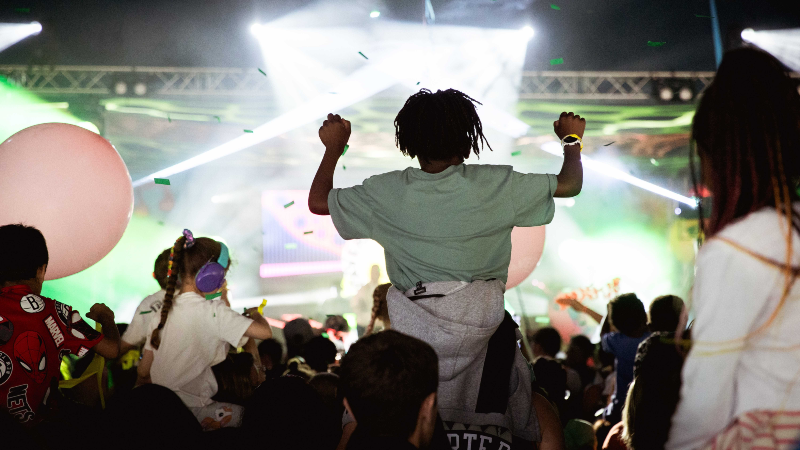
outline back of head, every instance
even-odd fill
[[[199,445],[202,432],[199,422],[178,396],[171,389],[155,384],[146,384],[132,390],[115,396],[105,411],[103,418],[104,422],[98,429],[103,430],[115,443],[114,447],[124,450],[133,450],[143,447],[140,439],[128,439],[135,425],[146,419],[149,434],[153,438],[148,440],[147,447],[155,449],[194,448]]]
[[[489,145],[483,134],[481,121],[475,109],[475,104],[481,104],[463,93],[454,89],[440,90],[434,93],[427,89],[422,89],[417,93],[411,96],[397,115],[394,122],[396,130],[396,143],[403,154],[426,161],[446,161],[456,157],[467,159],[472,151],[477,156],[484,144]]]
[[[255,388],[251,375],[254,360],[253,355],[247,352],[240,353],[229,353],[224,361],[212,367],[216,379],[218,384],[218,390],[213,399],[217,401],[237,404],[242,405],[252,394]]]
[[[36,277],[38,268],[49,263],[49,255],[45,239],[38,229],[20,224],[0,225],[0,288],[6,283],[32,279]]]
[[[332,329],[337,332],[349,332],[350,330],[349,325],[344,317],[340,315],[328,315],[324,324],[324,329]]]
[[[313,338],[306,344],[302,354],[306,362],[315,372],[320,373],[327,372],[329,365],[334,363],[336,359],[337,351],[335,344],[328,339],[321,336],[318,336]]]
[[[558,331],[552,327],[543,327],[535,332],[532,339],[532,342],[539,345],[546,355],[554,358],[561,349],[562,343],[561,337]]]
[[[166,289],[168,280],[168,268],[169,258],[172,248],[167,248],[161,252],[155,261],[154,266],[154,270],[153,275],[156,280],[159,284],[162,289]]]
[[[283,360],[283,348],[280,342],[273,338],[262,340],[262,342],[258,345],[258,352],[261,357],[263,364],[264,362],[265,356],[269,358],[269,362],[274,366],[280,365]]]
[[[408,438],[416,427],[418,415],[424,400],[438,389],[438,358],[430,345],[417,339],[392,330],[388,330],[361,339],[352,345],[346,356],[342,359],[340,371],[342,396],[346,399],[357,422],[359,428],[370,434]]]
[[[341,416],[333,418],[319,394],[302,379],[295,377],[282,377],[268,380],[258,387],[246,405],[241,429],[253,442],[267,439],[270,448],[311,449],[334,448],[341,434]]]
[[[564,427],[564,437],[566,450],[578,450],[595,449],[597,441],[592,424],[586,421],[578,419],[570,419]]]
[[[772,56],[758,49],[746,47],[729,51],[724,55],[713,82],[704,92],[694,117],[692,135],[703,166],[702,181],[713,192],[713,206],[706,236],[711,236],[733,221],[765,206],[774,206],[797,200],[798,195],[794,188],[800,176],[800,97],[795,84],[782,64]]]
[[[684,307],[684,303],[681,298],[673,295],[664,295],[654,299],[650,306],[650,330],[654,332],[660,331],[663,332],[675,332],[679,324],[682,311]]]
[[[625,426],[624,438],[631,449],[645,449],[662,448],[667,440],[671,423],[671,418],[676,409],[680,394],[683,356],[676,347],[674,341],[674,333],[656,332],[639,345],[634,366],[635,379],[629,390],[623,415]]]
[[[314,333],[307,319],[297,318],[286,323],[284,327],[283,332],[287,347],[287,360],[292,358],[301,354],[302,350],[306,343],[314,337]]]
[[[152,332],[150,341],[154,348],[158,349],[160,345],[160,333],[166,323],[170,311],[172,307],[178,279],[183,278],[194,278],[205,264],[215,262],[220,258],[222,251],[221,243],[206,237],[193,238],[189,230],[185,230],[184,235],[177,239],[170,251],[168,261],[166,293],[160,313],[160,320],[156,329]]]
[[[615,328],[625,335],[633,337],[645,327],[647,322],[647,315],[643,304],[634,293],[627,293],[618,296],[610,301],[610,322]]]
[[[344,408],[339,393],[339,385],[340,379],[338,375],[331,373],[318,373],[311,378],[308,383],[320,396],[323,401],[332,414],[340,418]]]
[[[567,373],[560,363],[551,359],[540,357],[535,360],[532,367],[534,374],[536,384],[544,390],[547,398],[550,402],[556,405],[560,412],[563,412],[567,387]]]

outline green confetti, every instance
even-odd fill
[[[421,82],[417,82],[416,85],[419,85],[420,83]]]
[[[342,154],[342,156],[344,156],[349,148],[349,145],[346,144],[344,148],[344,150]]]
[[[518,156],[522,154],[522,151],[515,151],[511,153],[511,156]]]
[[[695,17],[700,18],[713,18],[715,17],[704,15],[695,14]]]
[[[304,235],[312,234],[314,232],[312,231],[308,231],[304,232]]]
[[[605,146],[607,146],[605,147],[609,146],[615,142],[616,141],[613,141],[609,143],[604,145]]]
[[[30,8],[15,8],[15,12],[26,13],[30,13]]]
[[[293,201],[290,202],[284,205],[284,208],[287,208],[295,204],[295,202]]]
[[[343,170],[346,170],[346,166],[343,165]]]
[[[246,133],[254,133],[254,131],[252,130],[244,129],[243,131]]]
[[[258,71],[265,76],[267,76],[267,75],[262,69],[258,68]]]
[[[554,10],[560,10],[560,7],[554,4],[551,4],[550,7]]]
[[[152,312],[152,310],[147,310],[149,311],[144,311],[139,313],[140,315],[147,314]]]
[[[647,41],[647,45],[653,47],[657,47],[662,46],[666,44],[666,42],[652,41]]]
[[[656,159],[652,158],[650,160],[651,164],[655,166],[659,166],[660,165],[658,161]]]
[[[365,59],[368,59],[368,57],[366,57],[363,53],[359,51],[358,53]]]
[[[155,184],[168,185],[170,185],[170,183],[169,179],[159,178],[155,178],[154,180]]]
[[[204,297],[208,300],[211,300],[222,296],[222,292],[218,292],[214,294],[209,294]]]
[[[169,123],[171,123],[171,119],[169,113],[168,115],[168,119]]]
[[[325,332],[324,332],[320,335],[325,338],[329,338],[329,335]]]
[[[559,58],[555,59],[551,59],[550,61],[550,65],[554,65],[563,64],[564,62],[563,58]]]
[[[286,243],[284,246],[285,249],[295,249],[298,247],[296,243]]]
[[[218,121],[218,123],[221,123],[221,120],[219,116],[214,116]]]

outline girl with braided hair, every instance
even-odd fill
[[[709,221],[702,224],[706,240],[698,255],[693,297],[695,320],[692,332],[692,348],[684,366],[680,403],[673,419],[667,449],[726,448],[793,448],[800,435],[800,334],[796,331],[800,316],[800,244],[800,200],[797,189],[800,178],[800,98],[796,85],[780,62],[765,52],[752,48],[741,48],[725,53],[715,78],[699,102],[691,132],[700,160],[701,181],[713,195]]]
[[[309,210],[316,215],[330,215],[339,234],[345,239],[373,239],[384,247],[387,273],[392,285],[386,296],[392,329],[432,344],[440,359],[438,402],[442,421],[458,423],[453,429],[473,430],[475,426],[511,430],[506,437],[481,436],[501,447],[522,448],[541,440],[540,429],[532,409],[531,371],[518,346],[519,329],[504,308],[504,294],[511,254],[511,228],[549,224],[555,214],[554,197],[573,197],[581,191],[583,175],[580,153],[585,120],[564,111],[553,126],[564,147],[564,161],[560,174],[520,174],[510,166],[465,164],[471,153],[478,157],[484,145],[488,146],[476,108],[477,101],[456,89],[433,91],[422,89],[408,99],[394,120],[396,142],[402,154],[418,159],[420,168],[408,168],[367,178],[361,185],[333,190],[333,174],[350,136],[350,122],[330,113],[318,132],[326,151],[309,192]],[[466,441],[473,431],[453,432]]]
[[[247,339],[267,339],[272,337],[272,331],[266,320],[253,307],[244,315],[235,312],[223,301],[215,296],[223,287],[230,264],[227,247],[222,243],[206,237],[194,238],[188,229],[175,243],[170,253],[166,292],[158,320],[152,320],[141,363],[138,368],[139,384],[151,382],[170,388],[177,394],[201,422],[210,417],[227,426],[238,426],[241,420],[242,407],[211,400],[219,388],[211,367],[224,361],[230,348],[243,346]],[[175,296],[177,279],[181,281],[180,292]]]

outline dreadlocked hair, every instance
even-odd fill
[[[159,348],[161,341],[160,333],[166,323],[169,313],[173,306],[177,281],[182,277],[195,277],[202,267],[209,261],[216,261],[221,253],[221,243],[207,237],[194,238],[194,244],[187,248],[183,248],[186,244],[186,237],[182,236],[175,241],[171,250],[170,255],[166,292],[160,313],[160,320],[158,326],[152,332],[150,343],[155,349]]]
[[[434,93],[427,89],[422,89],[417,93],[411,96],[395,118],[396,143],[403,154],[426,161],[445,161],[455,157],[468,158],[472,150],[477,157],[484,143],[491,151],[491,147],[483,134],[481,121],[475,109],[475,104],[482,104],[456,89],[438,90]]]
[[[389,327],[390,323],[388,311],[387,296],[388,291],[391,286],[391,283],[386,283],[377,286],[373,292],[373,306],[370,321],[365,331],[365,336],[372,334],[376,319],[380,318],[384,324],[385,328]]]
[[[755,48],[745,47],[725,53],[714,80],[704,93],[693,120],[692,131],[693,144],[690,153],[690,170],[695,187],[695,192],[699,192],[696,172],[700,175],[699,185],[707,184],[713,195],[713,203],[707,227],[703,220],[702,199],[699,205],[701,237],[711,238],[732,222],[764,207],[774,207],[786,223],[786,261],[774,263],[786,274],[782,299],[769,320],[751,335],[766,329],[781,309],[796,277],[792,265],[793,230],[800,233],[800,216],[792,206],[799,198],[797,187],[800,180],[800,96],[794,83],[781,63],[771,55]],[[700,159],[700,171],[695,171],[693,155],[696,151]]]

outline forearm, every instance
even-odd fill
[[[602,323],[603,317],[603,316],[589,308],[585,306],[583,306],[583,308],[579,311],[581,312],[588,315],[589,316],[599,324]]]
[[[326,148],[324,156],[315,176],[310,189],[308,203],[310,212],[319,215],[329,215],[328,203],[328,196],[333,187],[333,177],[338,160],[344,149],[336,149]]]
[[[564,159],[560,173],[557,175],[558,185],[553,197],[573,197],[577,195],[581,192],[583,180],[583,170],[581,160],[581,153],[579,145],[568,145],[564,147]]]
[[[271,327],[264,317],[256,311],[251,311],[249,316],[253,321],[246,331],[244,336],[263,340],[272,338],[272,332]]]

